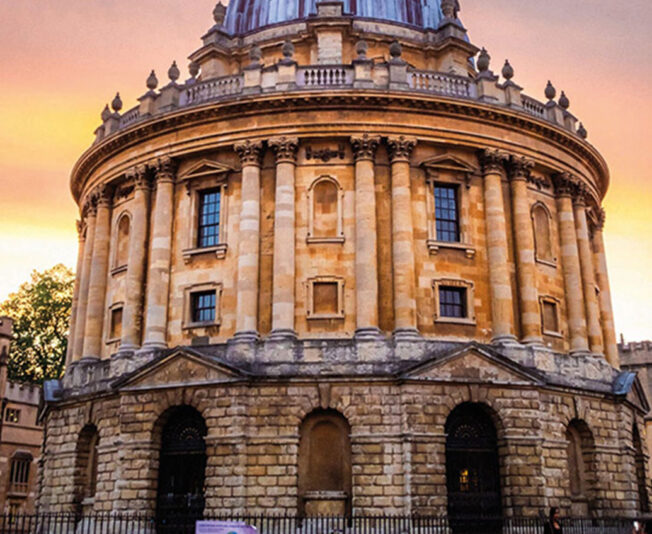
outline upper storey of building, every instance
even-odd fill
[[[271,25],[291,21],[306,19],[317,14],[317,0],[232,0],[229,5],[224,26],[230,34],[244,34]],[[354,16],[396,22],[422,28],[437,29],[444,19],[440,0],[384,0],[380,2],[376,0],[343,0],[344,13]]]

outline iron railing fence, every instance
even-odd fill
[[[335,516],[299,517],[292,515],[206,515],[201,519],[241,523],[253,527],[262,534],[545,534],[545,520],[537,517],[451,519],[444,517],[422,516],[364,516],[342,517]],[[163,520],[157,520],[150,514],[135,514],[97,513],[83,516],[70,513],[40,514],[0,515],[0,534],[195,534],[195,519],[184,516],[172,517],[168,516]],[[566,518],[562,520],[564,534],[632,534],[632,518]]]

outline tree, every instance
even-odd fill
[[[40,383],[46,380],[60,378],[64,370],[69,326],[69,318],[73,299],[74,275],[72,271],[61,263],[43,272],[33,271],[30,281],[24,283],[0,305],[0,315],[6,315],[14,320],[14,327],[8,366],[8,374],[10,379],[23,382]]]

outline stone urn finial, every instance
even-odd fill
[[[284,42],[284,43],[282,47],[282,53],[285,59],[287,60],[291,60],[294,55],[295,51],[295,48],[292,42],[288,39]]]
[[[157,87],[159,82],[156,75],[154,70],[152,70],[146,81],[146,85],[147,87],[150,91],[154,91]]]
[[[570,106],[570,102],[564,91],[562,91],[559,100],[559,104],[564,110],[568,110],[569,106]]]
[[[555,98],[556,94],[556,90],[554,86],[552,84],[550,80],[549,80],[545,89],[545,94],[546,98],[551,101]]]
[[[225,19],[227,7],[223,5],[221,1],[216,4],[216,5],[213,11],[213,17],[216,24],[219,27],[223,26]]]
[[[509,64],[509,60],[506,60],[502,70],[502,74],[505,79],[509,81],[514,77],[514,70],[510,63]]]
[[[103,122],[105,122],[111,117],[111,113],[108,103],[103,110],[101,114],[101,118]]]
[[[446,19],[456,19],[459,11],[460,7],[458,0],[442,0],[441,5],[442,13]]]
[[[172,83],[176,83],[176,82],[179,78],[181,74],[176,62],[174,60],[171,66],[168,71],[168,76]]]
[[[257,45],[254,45],[251,49],[249,53],[250,60],[252,65],[257,65],[259,64],[261,59],[262,59],[262,52],[261,48]]]
[[[399,41],[395,40],[390,46],[389,51],[393,61],[400,60],[400,59],[402,55],[402,47]]]
[[[123,103],[121,98],[119,92],[118,92],[113,100],[111,104],[111,106],[115,113],[119,113],[123,106]]]
[[[477,62],[477,67],[480,72],[487,72],[490,65],[490,61],[491,57],[487,51],[483,46],[479,55]]]
[[[583,125],[584,124],[580,123],[578,128],[577,133],[581,138],[586,139],[588,135],[588,133],[586,129]]]
[[[198,75],[200,70],[200,66],[198,62],[192,60],[189,64],[188,69],[190,74],[193,79],[197,78]]]
[[[362,60],[367,59],[368,45],[368,43],[364,40],[360,40],[356,43],[356,47],[357,59],[358,59]]]

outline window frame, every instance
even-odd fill
[[[221,303],[223,288],[223,283],[203,283],[190,285],[184,288],[184,307],[182,329],[187,330],[202,328],[216,327],[221,325]],[[204,321],[198,322],[193,320],[194,318],[193,300],[195,295],[210,292],[215,292],[215,300],[214,321]]]
[[[115,276],[128,270],[128,260],[130,243],[129,242],[131,238],[133,229],[133,218],[131,212],[128,210],[122,210],[114,219],[114,227],[112,231],[111,256],[111,270],[110,272],[111,276]],[[120,224],[125,217],[127,217],[129,224],[129,232],[127,242],[127,261],[118,266],[119,260],[118,244],[119,240],[119,230]]]
[[[541,295],[539,298],[541,329],[542,335],[557,338],[563,338],[563,330],[561,320],[561,302],[558,298],[548,295]],[[556,332],[545,329],[544,312],[544,304],[552,304],[555,306],[557,327],[560,330]]]
[[[121,330],[120,337],[113,337],[113,313],[119,309],[123,310],[122,311],[122,321],[124,321],[124,302],[120,301],[113,304],[109,306],[106,321],[105,330],[106,334],[106,338],[105,343],[108,345],[115,343],[120,342],[122,338],[122,329],[123,325],[121,323]]]
[[[434,323],[455,324],[470,326],[476,326],[476,319],[474,307],[474,283],[463,279],[447,278],[437,278],[432,281],[434,304]],[[466,296],[466,317],[450,317],[441,315],[440,288],[448,288],[461,289],[465,290]]]
[[[21,416],[21,409],[12,407],[5,407],[4,421],[5,423],[14,424],[19,424]],[[13,414],[14,417],[11,418],[9,417]]]
[[[344,191],[338,180],[332,176],[328,175],[321,175],[312,182],[307,192],[308,214],[308,226],[306,242],[310,244],[328,243],[341,244],[345,243],[343,215],[344,203]],[[314,190],[316,186],[325,181],[334,184],[337,190],[337,221],[336,236],[314,236],[314,230],[315,225],[314,222],[315,213],[314,204]]]
[[[307,320],[332,320],[330,319],[343,320],[345,317],[345,306],[344,299],[345,279],[337,276],[324,275],[310,278],[306,281],[306,288],[307,292],[306,299],[306,316]],[[337,313],[317,314],[314,309],[314,286],[319,283],[333,283],[337,284]]]
[[[9,463],[9,475],[8,480],[9,484],[8,493],[14,495],[27,495],[29,492],[29,485],[31,473],[31,466],[33,462],[33,456],[28,453],[20,451],[16,451],[12,456]]]

